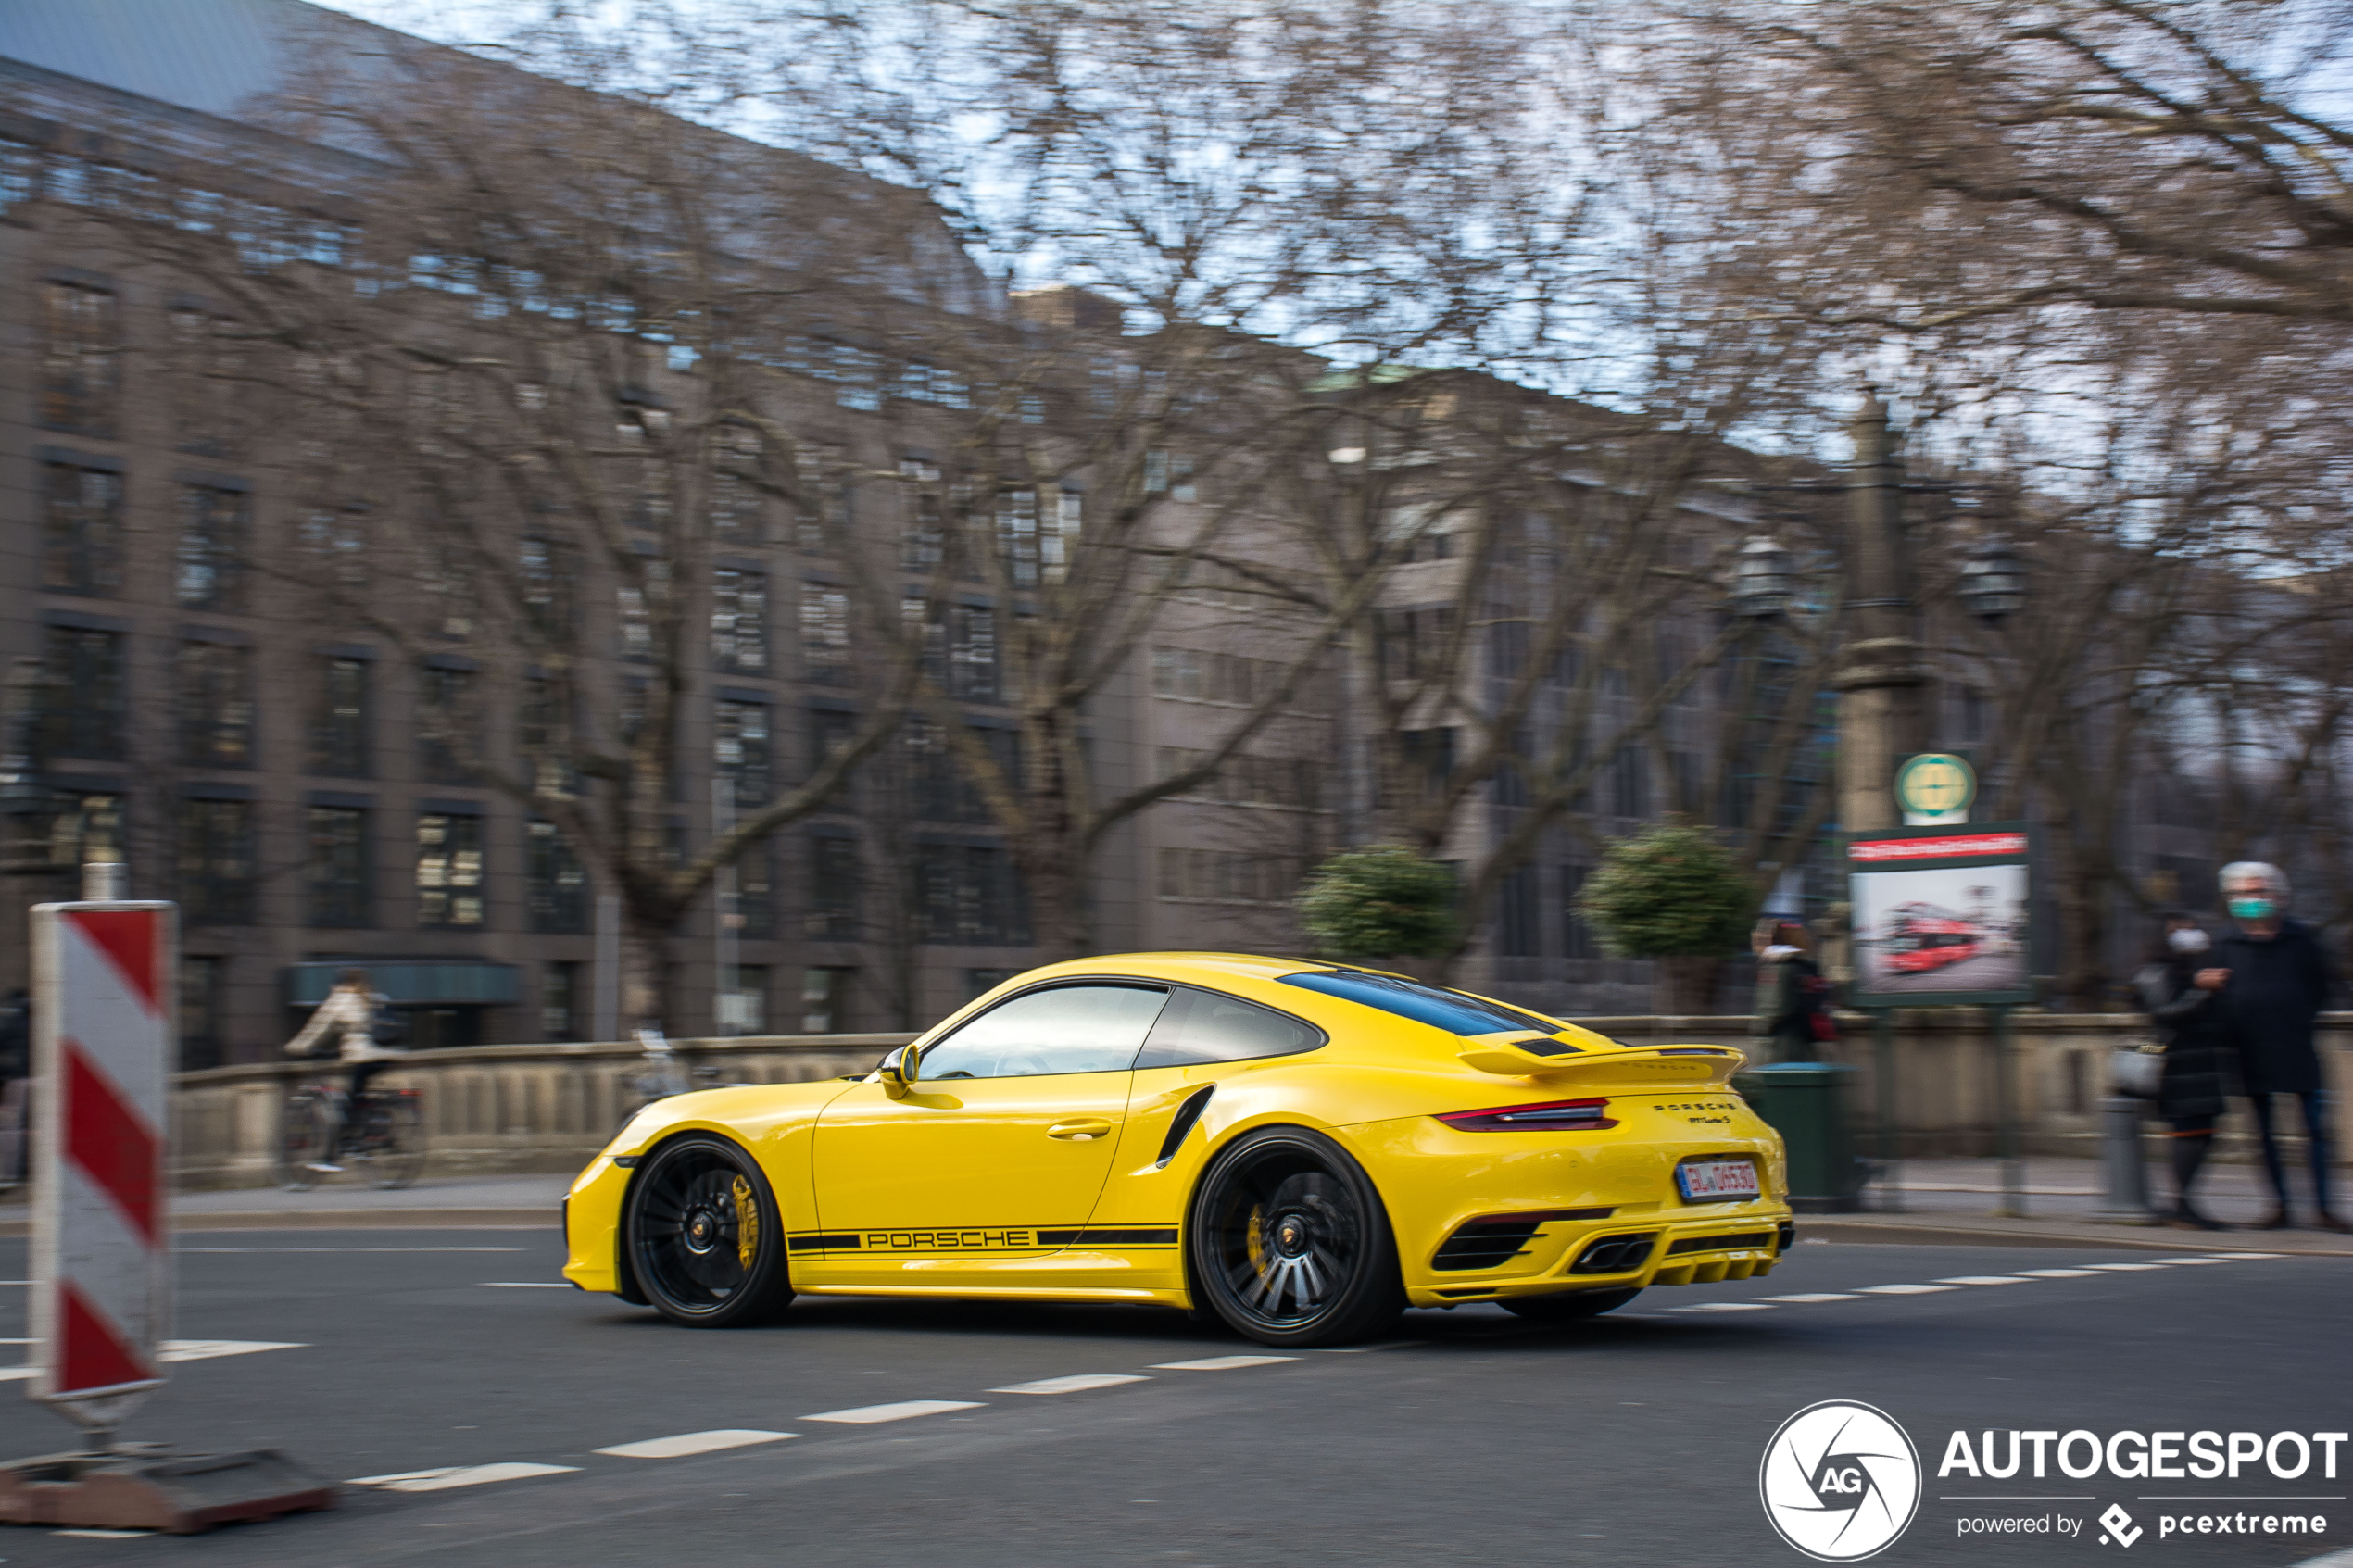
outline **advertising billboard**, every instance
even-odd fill
[[[1857,1007],[2020,1004],[2032,997],[2030,872],[2031,829],[2023,823],[1981,826],[1913,828],[1856,834],[1847,843],[1855,976],[1847,998]]]

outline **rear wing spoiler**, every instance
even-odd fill
[[[1545,1085],[1620,1089],[1721,1087],[1746,1063],[1746,1053],[1736,1047],[1713,1045],[1676,1045],[1557,1054],[1559,1047],[1549,1035],[1475,1036],[1458,1055],[1463,1063],[1484,1073],[1541,1079]]]

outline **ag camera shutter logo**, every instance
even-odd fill
[[[1816,1561],[1843,1562],[1870,1558],[1899,1538],[1911,1523],[1920,1499],[1922,1470],[1917,1450],[1900,1424],[1871,1405],[1831,1399],[1805,1408],[1784,1422],[1767,1445],[1759,1474],[1760,1497],[1768,1520],[1789,1546]]]

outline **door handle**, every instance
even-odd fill
[[[1074,1141],[1088,1141],[1108,1135],[1113,1129],[1113,1123],[1106,1119],[1089,1117],[1064,1121],[1050,1125],[1047,1135],[1060,1139]]]

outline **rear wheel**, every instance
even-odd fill
[[[1247,1135],[1218,1155],[1197,1188],[1187,1235],[1188,1263],[1196,1299],[1245,1336],[1275,1347],[1313,1347],[1359,1338],[1395,1319],[1405,1304],[1394,1239],[1379,1196],[1361,1168],[1333,1140],[1302,1128],[1272,1128]]]
[[[1524,1318],[1542,1322],[1560,1322],[1588,1318],[1608,1312],[1630,1301],[1642,1292],[1640,1287],[1574,1291],[1504,1299],[1497,1304]]]
[[[648,1157],[632,1185],[624,1214],[623,1241],[631,1272],[648,1302],[674,1322],[693,1326],[733,1327],[770,1321],[792,1300],[780,1213],[758,1162],[731,1140],[700,1132],[673,1140]]]
[[[333,1107],[315,1092],[298,1091],[289,1097],[283,1109],[275,1173],[279,1185],[287,1190],[307,1191],[318,1185],[321,1174],[311,1166],[329,1161],[329,1146],[336,1121]]]

